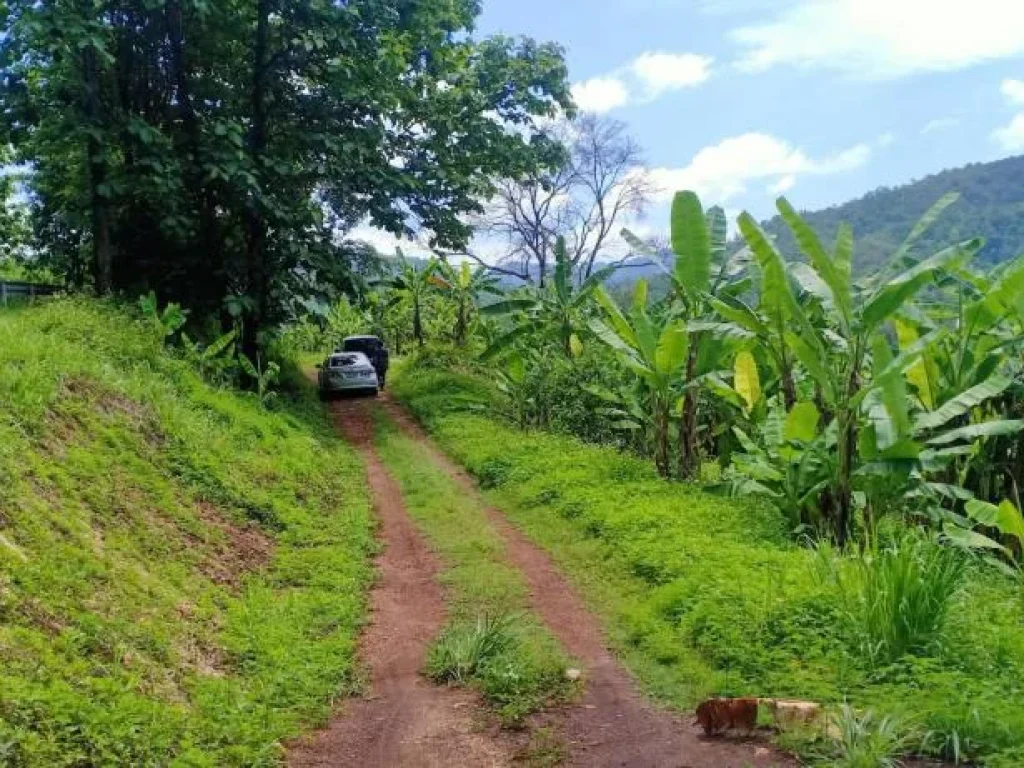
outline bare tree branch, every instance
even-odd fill
[[[536,277],[542,285],[551,265],[555,240],[565,237],[567,251],[577,279],[585,279],[607,253],[610,239],[622,218],[643,214],[654,189],[643,166],[643,157],[639,146],[626,132],[624,124],[609,119],[586,115],[559,127],[557,136],[568,148],[568,162],[553,172],[517,181],[505,180],[490,203],[490,214],[484,217],[481,230],[508,242],[508,256],[525,259],[522,272]]]

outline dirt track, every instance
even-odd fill
[[[478,703],[471,693],[434,686],[419,674],[425,662],[427,648],[444,623],[445,613],[442,591],[436,579],[439,564],[405,510],[400,490],[374,452],[371,403],[361,400],[344,400],[333,403],[333,416],[340,431],[363,455],[384,551],[377,560],[378,580],[371,594],[371,621],[360,640],[360,660],[369,672],[369,695],[345,703],[343,712],[328,727],[290,750],[288,761],[289,767],[328,766],[363,768],[482,766],[510,766],[513,748],[495,735],[481,731],[473,720]]]
[[[570,755],[570,765],[591,767],[632,766],[647,768],[761,766],[792,764],[777,753],[761,745],[705,739],[689,717],[684,718],[651,705],[640,692],[629,674],[607,649],[599,620],[591,613],[547,553],[528,540],[501,512],[487,505],[490,520],[506,541],[508,559],[523,572],[530,589],[531,605],[571,655],[583,662],[586,672],[586,690],[581,704],[564,709],[562,726]],[[474,481],[437,448],[405,410],[387,398],[382,403],[394,420],[408,433],[428,446],[436,463],[459,481],[467,493],[479,494]]]
[[[416,766],[496,766],[513,764],[516,752],[512,739],[492,729],[478,729],[478,700],[470,694],[432,686],[419,675],[429,643],[444,621],[443,594],[436,581],[438,563],[404,509],[400,490],[375,454],[372,443],[372,400],[345,400],[333,405],[337,427],[363,454],[376,511],[380,519],[384,552],[378,561],[380,579],[372,594],[373,619],[360,644],[361,658],[370,673],[370,696],[348,703],[331,725],[290,751],[290,766]],[[704,739],[690,719],[656,708],[640,692],[629,674],[607,649],[600,624],[546,553],[510,524],[499,511],[484,505],[496,530],[505,538],[508,561],[522,571],[530,589],[531,606],[572,655],[584,664],[586,688],[581,702],[546,714],[543,719],[566,741],[570,765],[598,768],[625,766],[640,768],[725,768],[745,766],[789,765],[793,763],[764,745]],[[425,445],[436,464],[456,479],[469,494],[479,494],[473,480],[441,453],[401,407],[385,397],[379,402],[406,433]]]

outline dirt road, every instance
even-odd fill
[[[401,492],[377,456],[372,446],[372,408],[383,407],[408,435],[425,445],[436,464],[460,483],[467,494],[479,494],[473,480],[440,451],[401,407],[386,397],[380,401],[346,400],[334,404],[334,417],[343,435],[363,452],[385,552],[377,562],[381,577],[372,595],[373,619],[361,642],[361,658],[370,671],[370,696],[347,704],[339,717],[326,729],[290,753],[291,766],[493,766],[514,764],[516,750],[513,741],[493,728],[479,730],[478,701],[470,694],[434,687],[420,676],[428,645],[444,621],[443,595],[436,581],[438,564],[404,509]],[[692,720],[654,706],[640,693],[634,680],[607,648],[600,624],[546,553],[513,527],[501,512],[482,503],[493,526],[505,540],[507,561],[521,570],[529,587],[531,606],[565,647],[585,667],[585,694],[580,702],[546,714],[544,720],[565,740],[569,765],[591,768],[722,768],[795,764],[762,744],[703,739]]]
[[[436,579],[440,565],[404,509],[401,492],[374,452],[371,402],[343,399],[332,404],[334,420],[341,432],[363,454],[383,551],[377,560],[378,580],[371,594],[371,620],[360,641],[360,660],[369,672],[368,696],[345,703],[343,711],[328,727],[292,749],[287,760],[291,767],[324,766],[367,768],[482,766],[506,766],[512,763],[513,747],[494,734],[481,731],[474,717],[479,703],[469,692],[435,686],[420,675],[429,645],[446,620],[442,591]]]

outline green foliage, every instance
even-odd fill
[[[280,367],[277,363],[272,361],[264,363],[258,353],[255,364],[242,353],[238,359],[242,371],[255,383],[257,395],[262,406],[266,407],[277,396],[272,387],[277,382],[280,372]]]
[[[162,330],[137,314],[94,302],[59,300],[32,308],[0,313],[0,518],[0,761],[7,765],[146,765],[249,766],[279,763],[283,742],[325,721],[340,693],[354,690],[359,679],[354,650],[372,574],[373,524],[360,461],[332,432],[314,398],[280,400],[273,412],[260,409],[255,395],[210,387],[186,361],[166,350]]]
[[[504,299],[488,304],[480,309],[483,314],[489,316],[512,315],[513,324],[486,349],[482,356],[485,361],[510,349],[518,340],[524,339],[531,345],[551,345],[559,353],[570,359],[578,357],[582,353],[588,322],[594,316],[593,300],[602,283],[610,275],[611,267],[597,270],[581,281],[579,285],[575,284],[564,238],[559,238],[554,249],[555,267],[553,279],[540,286],[525,286]]]
[[[227,0],[72,4],[10,0],[0,16],[0,56],[5,66],[0,146],[13,145],[15,163],[29,163],[37,251],[74,286],[90,285],[100,294],[138,295],[151,289],[205,317],[218,317],[229,300],[242,310],[244,350],[251,358],[277,325],[361,288],[374,270],[372,247],[336,236],[366,221],[399,235],[409,235],[412,220],[440,246],[462,247],[470,235],[465,215],[478,212],[498,180],[537,171],[556,160],[560,150],[538,127],[539,120],[572,109],[562,49],[523,38],[472,36],[480,5],[475,2],[373,0],[272,2]]]
[[[138,305],[140,310],[143,315],[164,338],[170,338],[186,324],[187,314],[177,303],[168,303],[161,311],[155,292],[151,291],[146,295],[139,298]]]
[[[548,549],[606,623],[612,643],[649,693],[687,710],[708,695],[748,695],[809,699],[875,713],[850,745],[879,756],[914,750],[951,759],[956,748],[962,757],[1011,766],[1024,744],[1024,702],[1017,681],[1024,672],[1024,643],[1019,585],[994,571],[926,541],[874,555],[870,564],[854,554],[833,553],[848,592],[821,573],[818,554],[791,542],[787,523],[772,506],[756,498],[724,499],[687,484],[665,484],[646,460],[561,435],[514,429],[478,406],[496,396],[483,377],[408,366],[395,377],[394,389],[449,452],[489,487],[488,496],[533,540]],[[865,654],[868,605],[882,636],[915,649],[890,663]],[[792,439],[807,437],[810,408],[787,425]],[[834,757],[833,746],[816,743],[810,753],[827,750],[827,765]],[[897,623],[890,634],[881,617],[887,615]],[[915,725],[877,728],[883,720]],[[894,729],[895,740],[870,734]]]

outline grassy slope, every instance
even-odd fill
[[[519,432],[465,404],[490,401],[487,384],[467,375],[416,370],[395,377],[394,389],[454,457],[471,470],[515,523],[553,554],[605,619],[614,643],[650,692],[678,707],[689,707],[708,693],[800,697],[872,707],[906,717],[920,729],[932,731],[932,749],[951,753],[954,732],[961,750],[989,756],[992,764],[1019,765],[1024,756],[1024,632],[1020,594],[997,576],[977,573],[958,599],[941,649],[926,657],[908,658],[889,668],[868,670],[843,626],[839,598],[819,576],[814,553],[788,542],[780,520],[769,510],[705,494],[695,487],[660,482],[646,462],[557,435]]]
[[[425,447],[408,437],[382,412],[378,412],[376,442],[381,457],[400,485],[408,511],[441,556],[445,566],[442,578],[451,615],[450,632],[467,631],[483,618],[511,617],[515,643],[475,673],[475,682],[506,719],[514,721],[548,701],[567,698],[573,693],[563,674],[570,663],[562,648],[529,610],[526,585],[520,573],[506,562],[502,538],[493,528],[476,498],[466,495],[457,482],[434,464]]]
[[[279,761],[281,740],[326,717],[331,701],[354,683],[353,651],[371,571],[372,522],[358,458],[332,435],[316,405],[289,404],[267,413],[251,397],[208,387],[183,363],[168,356],[150,330],[113,308],[82,302],[63,301],[0,315],[0,764],[27,765],[262,765]]]

